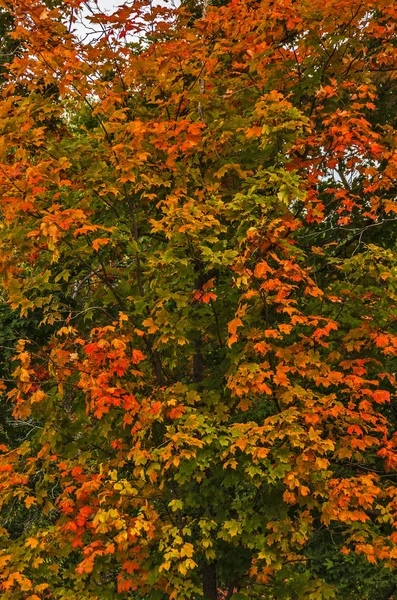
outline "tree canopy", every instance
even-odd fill
[[[0,0],[0,31],[5,33],[0,86],[0,214],[1,344],[0,517],[0,589],[3,600],[138,600],[328,600],[388,600],[397,588],[397,414],[396,383],[397,325],[396,190],[397,156],[396,66],[397,62],[397,8],[394,0],[235,0],[210,5],[125,2],[110,16],[83,0]],[[83,10],[89,15],[90,37],[81,41],[75,26]]]

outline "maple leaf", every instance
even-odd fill
[[[132,352],[131,362],[134,364],[137,364],[141,362],[146,359],[145,355],[139,350],[134,349]]]
[[[100,246],[102,246],[107,245],[110,240],[109,238],[97,238],[92,242],[92,246],[98,253]]]
[[[33,505],[36,504],[37,500],[35,497],[31,496],[27,496],[24,500],[25,505],[28,509],[29,508]]]

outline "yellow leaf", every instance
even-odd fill
[[[14,579],[14,580],[18,582],[22,591],[26,591],[32,588],[32,583],[30,579],[29,579],[21,573],[20,572],[16,572],[12,574]]]
[[[11,555],[9,554],[7,555],[0,555],[0,566],[1,568],[5,566],[10,560],[11,559]]]
[[[33,568],[37,569],[41,563],[42,564],[44,561],[44,559],[39,556],[33,560],[32,564]],[[58,567],[56,566],[58,565],[51,565],[49,568],[53,570]]]
[[[30,380],[30,376],[29,371],[23,368],[21,368],[20,371],[20,380],[24,382],[28,382]]]
[[[191,543],[186,543],[181,549],[181,557],[183,557],[185,556],[189,558],[193,556],[194,551],[194,547],[193,546]]]
[[[25,544],[25,546],[33,548],[33,549],[37,547],[39,543],[40,542],[36,539],[31,537],[32,538],[28,538]]]
[[[45,397],[46,399],[46,394],[41,390],[37,390],[37,391],[33,393],[30,399],[31,403],[36,403],[42,401]]]
[[[147,328],[149,334],[153,334],[157,332],[159,328],[157,326],[154,322],[152,318],[147,318],[149,319],[145,319],[142,323],[143,326]]]
[[[119,339],[114,339],[112,342],[113,347],[117,349],[125,349],[126,345],[124,341]]]
[[[233,537],[237,535],[241,530],[241,525],[238,521],[234,520],[230,520],[232,521],[226,521],[224,525],[224,526],[227,530],[230,536]]]
[[[191,559],[187,559],[185,562],[185,565],[190,569],[192,569],[196,567],[197,565],[197,563]]]

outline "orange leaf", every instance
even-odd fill
[[[228,332],[233,335],[237,333],[236,332],[237,328],[243,326],[243,324],[240,318],[237,317],[228,323]]]
[[[373,397],[374,401],[380,404],[385,402],[389,402],[390,400],[390,394],[388,391],[384,390],[377,390],[373,393]]]
[[[24,502],[27,508],[29,508],[37,502],[36,498],[32,496],[29,496],[24,499]]]
[[[94,249],[95,250],[98,252],[98,251],[101,245],[102,246],[107,245],[110,240],[109,238],[97,238],[97,239],[93,241],[92,246]]]
[[[137,364],[140,362],[141,362],[146,359],[146,356],[139,350],[134,349],[132,352],[132,362],[133,364]]]

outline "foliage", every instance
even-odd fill
[[[18,338],[12,363],[3,366],[3,403],[16,423],[26,423],[28,436],[4,435],[0,458],[1,522],[0,584],[4,600],[141,598],[231,600],[253,599],[324,600],[331,598],[382,600],[393,594],[397,533],[395,358],[397,351],[395,187],[397,136],[394,104],[397,12],[393,0],[278,0],[236,0],[195,13],[142,2],[126,3],[110,17],[92,9],[91,24],[99,32],[85,45],[72,30],[85,2],[64,0],[57,7],[34,0],[1,0],[11,18],[20,49],[4,75],[0,101],[1,277],[11,330],[0,339]]]

